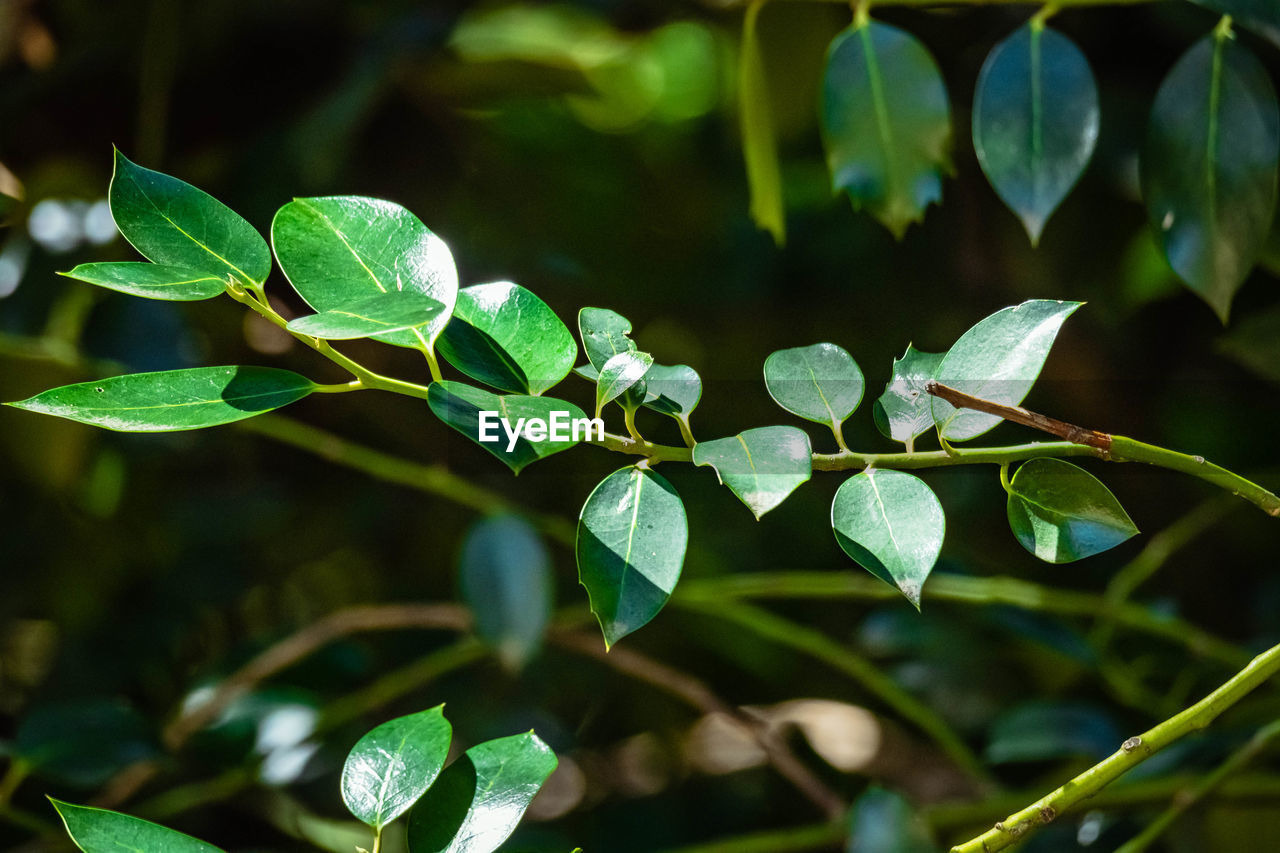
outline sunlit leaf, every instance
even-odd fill
[[[620,353],[607,361],[601,369],[597,381],[596,414],[598,418],[604,405],[620,397],[631,388],[644,380],[645,375],[653,363],[653,357],[647,353],[632,351]],[[638,388],[637,392],[643,392],[644,388]]]
[[[847,351],[833,343],[819,343],[808,346],[776,351],[768,356],[764,365],[764,377],[768,393],[782,408],[805,419],[828,425],[834,430],[857,408],[863,396],[865,383],[862,372]]]
[[[429,710],[397,718],[378,726],[363,736],[350,751],[342,770],[341,789],[344,802],[354,816],[377,831],[410,809],[434,782],[446,760],[452,735],[451,724],[444,718],[442,705]]]
[[[786,228],[784,199],[766,75],[757,34],[757,17],[766,0],[752,0],[745,13],[739,61],[739,115],[743,149],[750,193],[750,214],[757,226],[769,232],[778,246],[786,242]]]
[[[154,823],[117,812],[67,803],[51,798],[51,802],[62,819],[68,833],[79,848],[86,853],[217,853],[223,853],[220,849],[190,836]]]
[[[291,320],[287,327],[289,331],[325,339],[343,340],[369,337],[382,333],[425,327],[436,321],[445,308],[438,300],[413,291],[394,291],[361,298],[345,306]]]
[[[747,430],[733,437],[698,443],[693,447],[692,455],[695,465],[713,467],[721,481],[759,518],[780,504],[799,486],[811,478],[811,448],[808,436],[802,429],[786,426],[772,426]]]
[[[525,521],[517,516],[503,515],[482,519],[467,534],[460,557],[459,580],[462,597],[473,613],[477,635],[489,645],[508,669],[518,669],[539,650],[551,614],[553,591],[551,557],[540,535]]]
[[[428,404],[434,414],[447,424],[481,446],[511,468],[517,474],[530,463],[567,449],[586,436],[585,428],[574,430],[573,423],[585,421],[586,415],[574,404],[555,398],[497,394],[459,382],[443,381],[431,383],[428,390]],[[536,422],[545,422],[547,429],[543,435],[537,430],[530,434],[529,429]],[[481,412],[486,412],[486,431],[481,435]],[[505,427],[499,419],[505,419]]]
[[[140,262],[84,263],[61,275],[109,289],[145,298],[175,301],[193,301],[207,299],[220,295],[226,291],[227,278],[196,269]]]
[[[667,366],[654,363],[649,368],[644,377],[646,391],[644,405],[649,408],[679,419],[686,419],[698,405],[702,392],[702,383],[699,374],[692,368],[686,365]]]
[[[918,351],[910,343],[903,357],[894,359],[891,378],[882,394],[873,405],[873,420],[882,434],[896,441],[911,443],[915,438],[933,427],[931,398],[924,390],[925,383],[933,378],[945,355]]]
[[[578,318],[579,329],[583,344],[584,351],[590,364],[598,373],[609,359],[622,352],[634,352],[637,348],[636,343],[629,338],[632,328],[630,320],[609,309],[587,307],[580,310]]]
[[[1007,508],[1009,523],[1020,544],[1040,559],[1054,563],[1065,563],[1085,558],[1117,546],[1138,533],[1138,529],[1107,487],[1082,468],[1058,459],[1040,458],[1022,463],[1011,479]]]

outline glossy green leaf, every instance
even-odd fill
[[[401,346],[420,347],[432,345],[449,320],[458,297],[457,274],[449,248],[411,212],[393,202],[354,196],[295,199],[278,210],[271,227],[272,243],[280,265],[295,290],[315,311],[322,312],[344,307],[361,298],[396,291],[413,291],[431,297],[444,305],[444,311],[425,327],[377,335],[376,340]]]
[[[1273,0],[1191,0],[1199,5],[1221,14],[1231,15],[1234,20],[1243,26],[1264,36],[1280,47],[1280,5]]]
[[[584,350],[590,364],[598,373],[609,359],[622,352],[634,352],[637,348],[636,343],[629,338],[632,328],[630,321],[619,314],[609,309],[587,307],[580,310],[578,317],[579,328]]]
[[[769,395],[784,409],[805,419],[830,426],[834,431],[857,408],[863,396],[865,383],[862,372],[846,350],[829,342],[776,351],[769,355],[764,364],[764,378]]]
[[[428,392],[428,405],[437,417],[491,453],[518,474],[528,464],[569,448],[586,436],[586,430],[580,426],[587,416],[574,404],[555,398],[497,394],[459,382],[444,381],[431,383]],[[486,417],[486,429],[482,441],[480,420],[482,412],[495,413]],[[545,422],[547,431],[543,436],[538,429],[530,430],[538,422]],[[576,434],[573,426],[575,421],[580,423]],[[497,419],[505,419],[505,426]]]
[[[507,281],[466,287],[459,294],[453,317],[438,344],[441,355],[464,374],[501,390],[514,393],[540,395],[561,381],[571,370],[577,354],[577,346],[570,331],[550,308],[537,296],[521,286]]]
[[[1020,217],[1033,245],[1037,244],[1045,223],[1079,179],[1093,154],[1100,121],[1097,88],[1086,58],[1069,38],[1036,22],[1027,24],[994,47],[981,69],[974,97],[972,128],[974,147],[981,167],[1000,198]]]
[[[597,380],[596,417],[599,417],[604,405],[618,398],[631,388],[644,380],[645,375],[654,362],[652,356],[647,353],[634,351],[619,353],[607,361],[601,369]]]
[[[868,469],[845,481],[837,491],[832,505],[831,522],[838,543],[847,554],[874,575],[897,588],[919,609],[922,587],[938,558],[945,532],[945,517],[941,506],[932,490],[919,478],[901,471]]]
[[[649,408],[678,419],[686,420],[699,403],[702,392],[702,383],[699,374],[692,368],[686,365],[667,366],[654,363],[644,375],[645,391],[644,405]]]
[[[667,602],[679,579],[687,545],[688,531],[686,514],[680,497],[665,479],[653,471],[630,466],[612,473],[593,490],[580,513],[575,548],[580,582],[587,590],[592,611],[598,618],[608,647],[650,621]]]
[[[444,305],[435,299],[413,291],[394,291],[360,298],[345,306],[298,318],[288,323],[288,331],[319,338],[337,340],[364,338],[383,333],[425,327],[436,321],[445,309]]]
[[[866,209],[901,239],[910,223],[922,220],[927,206],[941,198],[941,176],[950,169],[948,152],[951,134],[950,111],[945,85],[936,64],[924,46],[909,33],[887,24],[872,21],[851,26],[836,37],[827,53],[820,115],[823,139],[834,191],[846,190],[855,209]]]
[[[739,120],[750,195],[750,214],[756,225],[770,233],[777,245],[784,245],[786,236],[785,208],[778,155],[769,96],[769,88],[757,34],[757,16],[767,0],[752,0],[744,16],[742,43],[739,56]]]
[[[1274,215],[1277,190],[1277,162],[1280,157],[1280,108],[1266,70],[1250,52],[1220,30],[1204,38],[1185,53],[1161,84],[1152,110],[1141,165],[1142,190],[1150,221],[1172,269],[1226,322],[1233,297],[1262,252]]]
[[[377,831],[410,809],[435,781],[446,760],[452,735],[451,724],[444,718],[442,705],[425,711],[397,718],[378,726],[360,738],[349,753],[342,771],[341,790],[344,802],[354,816]]]
[[[1119,545],[1140,532],[1108,488],[1096,478],[1078,466],[1054,458],[1039,458],[1022,463],[1011,479],[1007,510],[1010,526],[1021,545],[1040,559],[1054,563],[1065,563],[1085,558]]]
[[[914,811],[910,803],[899,794],[873,785],[857,798],[850,812],[847,853],[937,853],[941,848],[931,840],[927,825]]]
[[[82,264],[67,272],[59,274],[81,281],[136,296],[153,299],[175,301],[194,301],[212,298],[225,292],[227,279],[201,270],[141,262],[106,262]]]
[[[1038,377],[1063,322],[1083,303],[1052,300],[1032,300],[1003,309],[985,318],[966,332],[944,357],[935,375],[941,383],[976,397],[1007,405],[1018,405],[1027,395]],[[943,438],[952,441],[963,441],[982,435],[1001,422],[1002,418],[968,409],[958,409],[940,398],[930,397],[932,416]]]
[[[190,836],[154,823],[117,812],[68,803],[50,798],[52,804],[62,819],[67,831],[79,849],[87,853],[193,853],[223,853],[220,849]]]
[[[271,271],[271,253],[262,236],[243,218],[205,192],[176,178],[134,164],[117,150],[115,154],[115,168],[109,191],[109,203],[114,220],[122,235],[144,256],[154,263],[202,271],[223,278],[231,275],[244,284],[262,285]]]
[[[925,383],[933,379],[945,355],[918,351],[910,344],[902,357],[894,359],[891,378],[882,394],[873,405],[873,419],[880,432],[888,438],[911,445],[915,438],[933,427],[931,397],[924,390]]]
[[[691,455],[696,465],[713,467],[719,478],[758,518],[780,504],[799,486],[811,478],[811,445],[807,434],[802,429],[786,426],[772,426],[747,430],[734,437],[696,443]]]
[[[279,408],[307,396],[317,387],[306,378],[287,370],[259,367],[224,366],[195,368],[125,375],[55,388],[25,400],[6,404],[18,408],[69,419],[113,430],[129,432],[155,432],[193,429],[229,423]]]
[[[459,569],[461,596],[473,613],[476,634],[495,651],[500,661],[511,670],[519,670],[539,649],[550,618],[553,601],[553,581],[551,556],[540,535],[529,523],[512,514],[482,519],[471,528],[462,547]]]
[[[443,772],[439,779],[410,815],[408,833],[409,846],[413,853],[491,853],[499,848],[513,832],[528,806],[557,765],[557,758],[549,747],[532,732],[488,741],[469,749]]]

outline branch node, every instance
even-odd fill
[[[1121,744],[1121,750],[1126,753],[1131,753],[1137,749],[1142,745],[1142,738],[1139,736],[1135,736],[1127,739]]]

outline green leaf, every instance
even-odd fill
[[[1191,0],[1199,5],[1216,12],[1229,15],[1243,26],[1264,36],[1280,47],[1280,5],[1273,0]]]
[[[866,209],[900,239],[910,223],[922,220],[928,205],[941,199],[941,176],[950,170],[948,153],[951,131],[948,97],[940,72],[926,48],[909,33],[886,24],[870,21],[852,26],[837,36],[827,52],[820,114],[823,138],[834,191],[847,191],[855,209]]]
[[[1007,405],[1019,405],[1034,385],[1063,322],[1083,303],[1052,300],[1032,300],[1003,309],[985,318],[966,332],[944,357],[935,374],[939,382],[976,397]],[[931,397],[932,417],[943,438],[952,441],[967,440],[982,435],[1001,422],[1000,417],[966,409],[958,409],[940,398]]]
[[[134,164],[117,150],[113,177],[109,188],[109,203],[114,220],[122,235],[144,256],[154,263],[200,271],[222,278],[233,276],[243,284],[262,285],[271,271],[271,253],[261,235],[243,218],[205,192],[176,178]]]
[[[50,798],[52,804],[62,819],[68,833],[79,848],[86,853],[120,853],[125,850],[140,853],[223,853],[220,849],[183,833],[137,818],[117,812],[67,803]]]
[[[355,817],[378,831],[407,811],[430,787],[440,772],[447,757],[452,734],[451,724],[444,718],[442,705],[425,711],[397,718],[378,726],[360,738],[349,753],[342,772],[341,789],[344,803]]]
[[[134,432],[157,432],[193,429],[234,422],[285,406],[310,394],[316,386],[308,379],[290,371],[265,367],[220,366],[125,375],[55,388],[25,400],[6,404],[22,409],[52,415],[117,431]]]
[[[894,359],[891,378],[882,394],[873,404],[873,420],[882,435],[910,445],[915,438],[933,427],[931,398],[924,390],[925,384],[934,377],[945,356],[941,353],[928,353],[917,350],[910,344],[902,357]]]
[[[528,464],[569,448],[586,436],[586,430],[573,430],[573,422],[586,420],[586,416],[576,405],[556,398],[513,395],[499,395],[455,381],[432,382],[428,390],[428,403],[433,413],[443,421],[491,453],[518,474]],[[547,422],[548,434],[540,439],[536,431],[532,438],[527,430],[534,420]],[[480,439],[480,412],[497,413],[485,420],[489,427],[484,441]],[[569,436],[563,440],[551,440],[551,427],[555,428],[555,434]],[[499,424],[494,417],[506,419],[506,427]],[[507,428],[518,434],[513,443]],[[603,433],[603,425],[599,423],[599,433]]]
[[[862,372],[846,350],[831,343],[819,343],[814,345],[776,351],[768,356],[764,365],[764,378],[769,395],[784,409],[805,419],[827,425],[838,432],[841,424],[858,406],[863,396],[865,383]]]
[[[376,335],[376,341],[415,348],[431,347],[448,322],[457,300],[457,274],[449,248],[411,212],[393,202],[354,196],[294,199],[277,212],[271,227],[272,244],[281,267],[298,294],[318,313],[345,307],[361,298],[396,291],[413,291],[436,299],[445,309],[425,327]]]
[[[313,337],[334,340],[365,338],[381,333],[424,327],[437,320],[444,310],[444,305],[435,299],[413,291],[393,291],[358,299],[346,306],[298,318],[288,323],[287,330]]]
[[[1152,110],[1141,165],[1142,190],[1151,224],[1172,268],[1226,323],[1233,297],[1263,250],[1275,209],[1277,188],[1277,161],[1280,156],[1280,108],[1266,70],[1251,53],[1220,29],[1196,43],[1177,63],[1161,85]]]
[[[936,853],[940,848],[932,841],[926,824],[914,811],[908,801],[899,794],[873,785],[856,800],[849,816],[850,832],[847,853]]]
[[[632,330],[631,322],[613,310],[587,307],[580,310],[578,317],[579,328],[584,350],[590,364],[598,372],[609,359],[622,352],[634,352],[637,348],[636,343],[628,337]]]
[[[747,8],[744,18],[742,42],[739,61],[739,108],[740,128],[750,194],[750,214],[756,225],[770,233],[779,247],[785,243],[786,231],[784,198],[767,81],[757,33],[757,17],[766,0],[753,0]]]
[[[526,521],[514,515],[501,515],[481,520],[472,527],[463,544],[459,568],[460,595],[474,614],[476,634],[495,651],[500,661],[511,670],[518,670],[539,650],[551,615],[553,588],[551,556],[538,532]]]
[[[1233,327],[1230,333],[1219,339],[1217,346],[1218,351],[1261,376],[1275,382],[1280,382],[1280,305],[1263,311],[1252,312]]]
[[[686,365],[667,366],[654,363],[644,375],[645,391],[644,406],[677,419],[686,421],[700,401],[702,390],[701,378],[694,369]]]
[[[409,846],[413,853],[493,853],[512,834],[528,806],[557,765],[557,758],[549,747],[533,733],[528,733],[487,741],[469,749],[442,773],[439,779],[410,815],[408,831]]]
[[[922,587],[938,558],[945,532],[945,517],[941,506],[932,490],[919,478],[905,472],[870,468],[845,481],[837,491],[832,505],[831,522],[838,543],[847,554],[874,575],[896,587],[919,609]]]
[[[228,279],[195,269],[140,262],[84,263],[60,275],[109,289],[145,298],[174,301],[194,301],[212,298],[225,292]]]
[[[464,288],[459,294],[454,314],[439,343],[441,355],[464,374],[504,391],[539,396],[561,381],[571,370],[577,354],[577,346],[570,331],[557,316],[541,299],[525,288],[508,281]]]
[[[1003,713],[992,725],[984,757],[992,764],[1012,762],[1056,760],[1079,757],[1099,760],[1114,752],[1117,744],[1124,737],[1111,717],[1099,708],[1086,704],[1035,701],[1027,703]]]
[[[98,788],[128,765],[155,757],[159,752],[153,728],[132,706],[118,699],[85,697],[41,703],[26,709],[15,735],[11,750],[40,778],[83,788]]]
[[[1025,462],[1016,471],[1009,486],[1007,509],[1010,526],[1021,545],[1036,557],[1051,563],[1072,562],[1105,551],[1122,543],[1140,532],[1108,488],[1096,478],[1078,466],[1054,458],[1040,458]]]
[[[653,363],[653,357],[647,353],[632,351],[619,353],[608,360],[601,369],[597,380],[596,417],[599,417],[604,405],[616,399],[629,389],[641,382]]]
[[[713,466],[719,478],[758,518],[780,504],[799,486],[811,478],[811,445],[807,434],[802,429],[786,426],[772,426],[747,430],[734,437],[696,443],[691,455],[696,466]]]
[[[1045,223],[1079,179],[1093,154],[1100,121],[1097,88],[1086,58],[1069,38],[1036,22],[1025,25],[996,46],[986,60],[980,73],[974,98],[972,134],[978,161],[997,194],[1020,217],[1033,245],[1037,245]]]
[[[684,560],[688,536],[687,519],[681,498],[664,478],[650,470],[630,466],[612,473],[593,490],[580,513],[575,548],[580,582],[587,590],[592,611],[598,617],[607,647],[647,623],[662,609],[676,586]]]

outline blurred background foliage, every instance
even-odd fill
[[[751,225],[738,135],[734,75],[742,10],[689,2],[590,0],[574,3],[2,0],[0,21],[0,192],[20,197],[0,234],[0,399],[111,373],[224,363],[285,365],[325,382],[340,379],[334,368],[224,301],[203,305],[137,301],[55,276],[84,260],[133,259],[104,207],[112,150],[206,188],[266,233],[274,210],[294,196],[362,193],[403,203],[450,244],[465,284],[508,278],[535,290],[568,322],[587,304],[620,310],[658,362],[693,364],[708,382],[693,428],[702,439],[790,419],[771,405],[759,369],[771,350],[830,339],[855,355],[873,397],[907,343],[940,352],[983,315],[1031,297],[1088,300],[1063,332],[1028,408],[1207,457],[1274,487],[1280,480],[1274,425],[1280,417],[1280,238],[1238,295],[1230,328],[1177,281],[1153,246],[1137,196],[1137,153],[1152,96],[1164,72],[1216,17],[1180,1],[1062,13],[1054,19],[1094,64],[1103,104],[1098,155],[1035,249],[980,174],[967,133],[973,84],[986,52],[1027,18],[1028,8],[876,12],[921,37],[940,62],[952,101],[956,172],[937,207],[900,242],[830,192],[815,121],[824,48],[850,17],[839,3],[782,3],[766,6],[758,22],[782,156],[789,240],[783,249]],[[491,656],[450,631],[393,631],[345,636],[264,682],[174,753],[163,745],[162,727],[252,655],[335,610],[364,603],[459,601],[458,564],[478,512],[446,497],[392,484],[243,428],[154,436],[121,435],[0,410],[0,749],[11,758],[0,788],[0,845],[21,851],[58,849],[44,795],[115,803],[237,851],[348,850],[368,839],[342,821],[335,779],[346,749],[373,723],[444,701],[463,744],[535,727],[563,763],[512,844],[512,850],[642,852],[797,826],[761,846],[704,850],[844,849],[845,841],[737,728],[601,661],[516,631]],[[672,606],[622,645],[689,674],[782,733],[810,772],[849,803],[858,851],[917,850],[970,835],[1116,748],[1117,741],[1197,699],[1280,634],[1275,522],[1244,503],[1213,501],[1209,485],[1165,471],[1095,465],[1146,535],[1095,559],[1060,567],[1036,562],[1009,535],[998,480],[990,469],[926,472],[948,512],[949,535],[920,616],[897,595],[879,601],[873,580],[839,597],[768,602],[770,610],[869,660],[940,714],[985,761],[1006,795],[985,790],[839,668],[701,608]],[[384,452],[454,472],[543,518],[574,519],[587,494],[621,459],[588,447],[537,465],[516,479],[409,399],[364,394],[302,401],[287,416]],[[826,517],[840,475],[821,475],[760,524],[705,469],[664,469],[689,506],[691,538],[684,584],[753,572],[864,575],[835,545]],[[1025,850],[1112,849],[1166,804],[1179,781],[1212,767],[1280,709],[1272,689],[1131,775],[1132,803],[1064,818]],[[1273,850],[1280,839],[1280,767],[1262,757],[1234,789],[1192,811],[1165,840],[1169,850]],[[1160,569],[1133,597],[1153,620],[1181,618],[1223,638],[1230,650],[1216,657],[1093,614],[1051,615],[1038,586],[1019,598],[988,578],[1011,577],[1060,591],[1100,596],[1125,565]],[[579,619],[586,602],[565,543],[528,544],[529,530],[509,520],[488,526],[525,570],[471,577]],[[410,354],[352,345],[374,368],[426,379]],[[845,429],[853,448],[888,450],[864,405]],[[142,760],[154,770],[134,792],[118,774]],[[671,424],[641,415],[648,436],[679,442]],[[559,392],[586,407],[592,387],[571,377]],[[962,582],[960,593],[930,597],[943,572]],[[1274,74],[1277,50],[1242,33]],[[1181,518],[1184,542],[1150,538]],[[503,554],[501,542],[470,543],[467,553]],[[1004,424],[992,444],[1032,437]],[[267,289],[297,312],[281,277]],[[830,436],[811,428],[816,450],[832,450]]]

